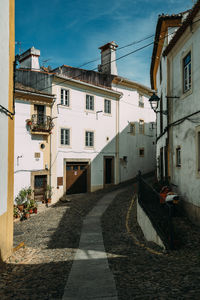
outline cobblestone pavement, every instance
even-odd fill
[[[106,250],[109,255],[109,265],[114,275],[120,300],[135,299],[200,299],[200,235],[199,228],[193,225],[184,217],[177,217],[174,219],[175,225],[181,239],[181,243],[178,250],[165,253],[157,246],[144,240],[143,235],[136,221],[136,205],[135,201],[131,210],[129,210],[132,198],[133,200],[133,188],[129,186],[124,193],[119,194],[103,215],[102,220],[104,241]],[[148,247],[153,250],[151,253],[144,248]],[[154,251],[160,254],[153,254]]]
[[[109,260],[109,264],[115,278],[119,299],[200,299],[200,258],[199,245],[200,239],[199,228],[193,226],[183,218],[176,220],[176,224],[182,236],[182,244],[179,250],[159,255],[152,254],[143,247],[136,245],[137,240],[154,250],[161,251],[154,244],[146,243],[136,221],[135,208],[135,202],[131,210],[129,209],[133,196],[133,185],[126,187],[125,192],[118,195],[103,215],[102,223],[105,246]],[[104,194],[113,189],[89,194],[68,196],[63,201],[46,209],[26,221],[14,223],[14,238],[15,246],[21,242],[25,242],[25,247],[18,250],[8,260],[6,264],[0,265],[0,299],[38,300],[50,299],[54,300],[61,299],[63,294],[66,283],[79,242],[83,218]]]
[[[77,247],[78,247],[82,223],[84,217],[104,194],[105,192],[102,191],[94,193],[68,196],[61,202],[48,208],[43,207],[42,212],[36,215],[31,215],[30,219],[23,221],[14,223],[14,247],[24,241],[25,247],[18,250],[12,256],[1,268],[0,277],[0,299],[20,299],[18,300],[41,299],[61,299]]]

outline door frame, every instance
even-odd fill
[[[104,188],[108,186],[114,185],[115,183],[115,157],[113,156],[103,156],[103,184]],[[108,184],[105,183],[106,179],[106,159],[112,159],[111,174],[111,182],[112,183]]]
[[[75,158],[74,159],[72,158],[68,159],[70,158],[67,158],[63,159],[63,194],[66,194],[66,164],[69,163],[74,163],[72,162],[79,163],[84,163],[84,162],[88,164],[87,173],[87,192],[91,192],[91,160],[86,158],[87,159],[81,159],[83,158],[79,159]]]
[[[35,176],[46,175],[47,177],[47,184],[49,184],[49,171],[45,170],[41,170],[43,171],[31,171],[31,188],[34,192],[35,180]]]

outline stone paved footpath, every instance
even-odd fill
[[[103,232],[104,243],[108,258],[109,266],[114,278],[119,299],[200,299],[200,239],[199,228],[192,225],[184,217],[175,221],[182,238],[182,244],[179,250],[167,253],[154,254],[146,250],[145,245],[159,252],[161,251],[154,244],[146,243],[136,221],[136,209],[133,199],[133,184],[126,187],[124,191],[116,196],[101,219]],[[0,299],[24,299],[28,300],[37,299],[62,299],[66,284],[79,243],[83,219],[105,194],[111,191],[107,190],[90,194],[69,196],[61,202],[47,209],[26,221],[15,223],[15,233],[14,240],[16,245],[23,241],[25,246],[14,253],[7,263],[0,266]]]

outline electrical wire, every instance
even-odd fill
[[[143,46],[128,53],[110,62],[104,64],[101,66],[104,66],[113,62],[117,61],[126,57],[130,55],[138,52],[146,48],[155,43],[159,45],[159,42],[169,36],[174,34],[174,32],[168,34],[163,37],[159,38],[158,41],[154,41]],[[37,89],[40,91],[45,90],[52,87],[54,85],[60,85],[66,81],[66,78],[60,82],[56,84],[52,84],[44,88],[40,89]],[[127,47],[129,47],[131,44],[138,43],[147,39],[151,37],[150,36],[145,38],[140,40],[141,41],[136,41],[127,45],[124,46],[119,49],[121,49]],[[73,77],[67,78],[70,79],[76,79],[82,75],[82,73],[80,73],[80,74]],[[200,21],[200,18],[193,22],[191,23],[194,24]],[[45,78],[41,78],[43,79],[36,81],[36,85],[39,82],[43,80],[45,80]],[[95,68],[88,71],[94,71],[98,69],[98,67]],[[69,71],[67,71],[62,74],[62,75],[68,72]],[[86,64],[85,62],[84,66]],[[165,32],[164,30],[163,32]],[[153,34],[152,36],[154,36]],[[53,73],[52,75],[54,75]]]
[[[102,65],[103,66],[107,65],[113,62],[117,61],[126,57],[130,55],[140,51],[146,48],[155,43],[159,44],[159,40],[160,41],[173,34],[175,33],[170,33],[166,35],[158,40],[158,42],[156,42],[154,41],[143,46],[128,53],[117,58],[116,59]],[[57,85],[55,86],[60,85],[66,81],[66,77],[65,80],[63,77],[63,80],[56,84],[52,84],[44,88],[38,89],[40,91],[45,90],[52,87],[52,86]],[[134,42],[120,48],[130,47],[129,46],[134,43],[138,43],[147,39],[149,37],[145,37],[147,38],[142,39],[139,41]],[[77,75],[69,78],[67,79],[76,79],[82,75],[81,71],[80,74]],[[43,80],[45,80],[45,78],[43,78],[39,80],[36,80],[35,84]],[[98,67],[93,68],[95,69],[89,70],[90,71],[94,71],[98,69]],[[68,71],[64,72],[60,75],[65,75],[63,74],[70,72]],[[54,75],[54,73],[51,74]]]

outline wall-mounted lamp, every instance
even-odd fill
[[[155,113],[160,113],[166,115],[167,115],[167,110],[163,111],[157,111],[158,107],[158,102],[159,104],[160,99],[154,92],[153,94],[149,99],[149,100],[151,107]],[[178,98],[180,97],[174,96],[166,96],[167,99]]]

